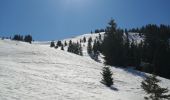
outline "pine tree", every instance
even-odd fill
[[[32,36],[30,35],[26,35],[24,39],[25,42],[27,42],[31,43],[32,41]]]
[[[99,39],[101,42],[102,38],[100,32],[99,35]]]
[[[53,40],[50,44],[50,47],[55,47],[55,44]]]
[[[98,61],[98,58],[100,50],[100,46],[99,41],[95,40],[93,44],[92,51],[92,56],[91,54],[92,59],[95,59],[93,60]]]
[[[164,94],[168,92],[168,89],[166,88],[162,88],[158,85],[158,81],[159,82],[161,81],[157,79],[155,75],[150,75],[152,76],[147,76],[145,80],[143,82],[142,80],[141,86],[147,94],[151,94],[149,95],[151,96],[147,97],[144,98],[148,100],[150,98],[152,100],[157,100],[168,99],[169,100],[170,99],[170,95]]]
[[[60,46],[58,47],[62,46],[62,42],[60,41],[58,41],[57,44],[57,46]]]
[[[102,74],[101,72],[103,79],[102,77],[101,83],[102,83],[107,86],[110,87],[112,84],[113,86],[113,80],[112,75],[113,75],[109,67],[103,67],[102,72]]]
[[[84,44],[86,41],[86,37],[84,37],[83,40]]]
[[[94,54],[96,54],[98,51],[97,41],[95,40],[93,44],[93,48],[92,49]]]
[[[80,39],[80,43],[82,43],[82,39]]]
[[[87,49],[88,54],[91,55],[92,53],[92,48],[91,41],[92,43],[92,39],[91,36],[88,40],[88,44]]]
[[[62,50],[64,50],[64,46],[62,44],[61,49]]]
[[[126,37],[125,36],[125,41],[124,45],[126,58],[125,57],[126,61],[126,65],[130,66],[131,63],[130,60],[131,62],[130,58],[131,60],[130,53],[130,46],[129,33],[128,34],[127,29],[125,29],[125,33]]]
[[[104,57],[105,61],[105,64],[119,66],[124,66],[126,62],[125,61],[125,51],[124,47],[123,32],[122,30],[116,28],[117,25],[116,24],[114,20],[112,20],[109,22],[109,26],[107,27],[103,43],[102,44],[102,53],[104,54],[105,58]]]
[[[79,51],[79,55],[83,56],[82,47],[80,43],[79,45],[79,49],[78,47]]]
[[[14,34],[13,40],[22,41],[24,40],[22,35],[16,34],[15,36]],[[4,39],[6,37],[1,38]]]
[[[67,46],[67,42],[65,41],[64,45]]]
[[[71,39],[69,42],[68,51],[69,52],[79,55],[83,56],[81,55],[83,55],[82,50],[81,44],[77,42],[78,43],[72,43]]]

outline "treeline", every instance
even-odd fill
[[[169,62],[170,56],[170,27],[165,25],[159,25],[161,26],[151,24],[144,26],[144,27],[131,30],[125,31],[121,29],[117,28],[117,25],[114,20],[111,20],[105,31],[106,31],[104,39],[102,43],[102,48],[101,52],[104,54],[105,58],[105,63],[109,65],[119,66],[123,67],[124,66],[133,66],[137,69],[143,71],[151,73],[154,73],[163,77],[170,78],[170,60]],[[135,41],[130,41],[128,32],[132,32],[143,33],[141,34],[145,36],[144,40],[139,43]],[[123,34],[126,33],[125,35]]]
[[[79,55],[83,56],[81,55],[83,55],[82,51],[82,47],[80,43],[79,42],[75,43],[74,44],[71,40],[69,41],[68,50],[66,51]]]
[[[32,41],[33,40],[31,35],[27,35],[23,36],[24,35],[15,34],[17,35],[13,35],[15,36],[11,39],[13,40],[22,41],[26,42],[31,43]]]
[[[67,46],[67,51],[81,56],[83,55],[82,50],[82,48],[81,43],[77,42],[78,43],[75,43],[70,40],[68,44],[66,41],[63,43],[60,41],[58,41],[55,45],[55,42],[53,41],[51,42],[50,47],[55,47],[56,49],[60,47],[62,51],[63,50],[65,49],[63,48]]]
[[[105,29],[101,29],[103,28],[99,29],[95,29],[94,32],[92,30],[91,33],[98,33],[105,32]]]
[[[87,49],[87,53],[88,53],[90,57],[96,61],[99,61],[98,57],[100,53],[102,48],[101,47],[102,38],[101,40],[101,34],[98,34],[100,35],[93,40],[92,40],[91,36],[88,40]]]
[[[57,48],[56,49],[60,47],[62,51],[63,49],[64,51],[64,46],[62,42],[61,41],[57,41],[56,45],[54,41],[53,40],[50,44],[50,48],[51,47]],[[66,45],[67,45],[67,44],[66,43]]]

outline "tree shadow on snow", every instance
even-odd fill
[[[119,91],[118,88],[117,88],[112,85],[110,88],[110,89],[115,91]]]
[[[131,75],[138,76],[144,78],[146,77],[146,74],[143,72],[138,71],[133,68],[124,68],[122,69],[128,73],[133,74]]]

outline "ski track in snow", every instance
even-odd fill
[[[143,79],[144,74],[133,70],[128,70],[114,67],[112,68],[114,80],[114,84],[112,89],[109,88],[100,83],[101,77],[101,70],[104,64],[93,61],[90,57],[84,56],[83,57],[63,51],[48,47],[45,45],[30,44],[16,41],[4,40],[0,40],[0,100],[142,100],[145,95],[144,91],[140,88],[140,83]],[[170,80],[169,80],[163,78],[159,78],[162,80],[161,85],[170,89]],[[76,36],[75,41],[80,39]],[[79,37],[82,38],[84,35]]]

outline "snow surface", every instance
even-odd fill
[[[113,88],[111,89],[107,87],[100,83],[101,79],[101,70],[104,65],[102,63],[98,63],[93,60],[89,57],[84,56],[80,56],[66,52],[67,51],[58,50],[51,48],[44,43],[40,45],[38,43],[34,44],[30,44],[22,42],[6,40],[0,40],[0,100],[143,100],[145,93],[140,87],[140,83],[143,79],[146,74],[139,72],[132,69],[124,69],[120,68],[112,67],[114,82]],[[158,77],[162,80],[161,85],[170,89],[170,80]],[[79,38],[75,36],[74,40],[79,40]]]
[[[90,58],[90,57],[87,52],[88,40],[90,38],[92,38],[92,40],[91,44],[93,45],[95,39],[99,39],[99,34],[100,34],[102,39],[104,38],[104,36],[105,32],[101,32],[101,33],[89,33],[74,37],[61,40],[62,43],[64,44],[66,41],[68,45],[70,40],[74,43],[75,43],[79,42],[79,43],[81,44],[82,48],[82,52],[84,57]],[[39,45],[43,45],[49,47],[51,42],[52,41],[34,41],[33,44]],[[105,57],[101,54],[99,54],[98,58],[99,62],[104,63],[104,59],[102,58]],[[86,38],[86,42],[84,42],[86,43],[82,42],[81,43],[80,42],[80,39],[83,41],[84,36]],[[69,46],[64,46],[64,51],[67,51],[68,47]],[[59,50],[61,50],[61,47],[56,48]],[[58,40],[53,41],[55,42],[56,45]]]
[[[87,51],[88,43],[88,39],[91,38],[92,38],[92,40],[91,44],[93,45],[94,41],[97,39],[98,41],[99,37],[99,34],[100,34],[102,39],[103,39],[105,32],[101,32],[101,33],[89,33],[78,36],[72,38],[68,38],[61,41],[64,43],[66,41],[68,44],[70,40],[75,43],[79,42],[80,44],[80,39],[83,40],[84,36],[86,38],[86,42],[84,43],[85,42],[81,42],[83,56],[90,58],[90,56],[89,56]],[[98,58],[99,62],[104,63],[103,55],[101,54],[99,54]],[[64,46],[64,50],[67,51],[68,46],[66,46],[65,48]]]
[[[139,33],[135,33],[129,32],[128,35],[130,42],[134,41],[134,42],[138,44],[142,42],[143,40],[144,42],[144,35],[141,35],[140,37]],[[124,34],[126,37],[125,33]]]

